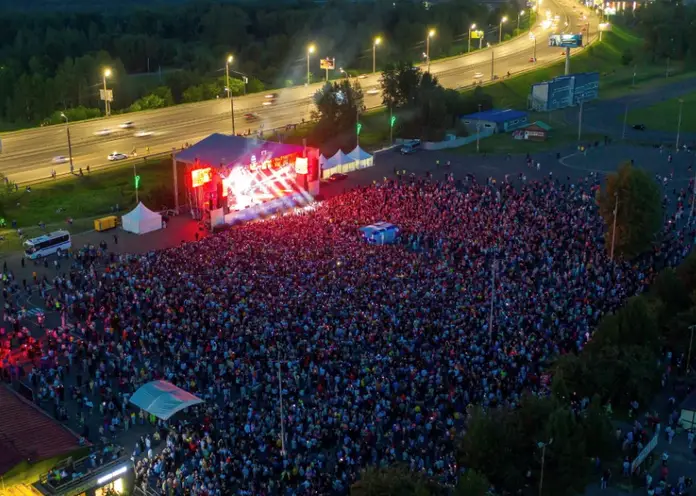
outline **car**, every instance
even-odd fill
[[[475,79],[480,79],[484,77],[483,73],[479,72],[476,72],[473,77]]]
[[[52,159],[52,163],[55,164],[63,164],[68,162],[69,160],[69,158],[64,156],[57,156]]]
[[[95,132],[94,135],[99,136],[107,136],[111,134],[112,134],[112,130],[107,128],[103,129],[102,129]]]
[[[530,57],[529,60],[530,63],[534,63],[536,62],[536,58],[534,57]]]
[[[374,88],[367,90],[366,94],[367,93],[369,95],[375,95],[379,93],[379,89],[375,88]]]
[[[153,135],[153,131],[141,130],[136,132],[135,132],[133,136],[136,137],[148,137]]]
[[[245,121],[251,122],[259,120],[261,118],[257,115],[259,114],[252,113],[248,113],[244,114]]]
[[[277,93],[273,93],[265,95],[265,99],[272,100],[276,99],[278,95]]]
[[[120,128],[123,129],[131,129],[135,127],[135,123],[131,121],[127,121],[119,125]]]
[[[261,105],[265,106],[269,106],[273,105],[274,101],[272,100],[267,100],[261,103],[263,104]]]
[[[643,124],[635,124],[631,127],[635,130],[641,131],[645,131],[646,130],[646,126]]]
[[[114,153],[109,154],[107,158],[110,161],[114,161],[123,160],[128,158],[128,155],[122,153],[116,152],[112,152]]]
[[[358,76],[358,79],[366,79],[367,77],[367,75],[363,74],[362,74]]]
[[[335,173],[330,176],[329,180],[334,182],[337,181],[341,181],[347,179],[347,174],[341,173]]]

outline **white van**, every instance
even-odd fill
[[[400,150],[401,154],[404,155],[412,154],[419,150],[422,142],[418,139],[414,139],[404,143]]]
[[[69,232],[64,230],[61,230],[24,241],[25,255],[27,259],[36,259],[45,257],[57,253],[65,252],[71,248],[71,237]]]

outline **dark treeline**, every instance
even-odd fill
[[[102,67],[109,66],[115,75],[107,83],[114,91],[113,110],[150,108],[215,97],[224,93],[224,66],[227,53],[235,54],[233,70],[249,76],[248,92],[303,83],[306,76],[306,46],[312,41],[318,48],[311,61],[314,78],[323,77],[318,58],[335,57],[337,66],[353,70],[372,70],[372,39],[378,34],[384,39],[377,52],[378,67],[395,60],[419,60],[425,50],[425,34],[430,26],[438,30],[431,44],[431,57],[450,55],[465,51],[468,28],[472,23],[489,32],[487,40],[497,41],[497,20],[504,14],[511,19],[505,26],[507,37],[516,29],[518,7],[509,6],[500,11],[491,11],[471,0],[457,0],[427,7],[421,3],[385,1],[364,3],[277,2],[258,5],[205,2],[174,3],[167,8],[108,9],[102,12],[4,11],[0,14],[3,29],[0,36],[0,120],[17,126],[35,124],[57,118],[56,112],[77,107],[98,108]],[[245,91],[239,80],[233,87],[234,92]],[[88,111],[72,115],[78,119]]]

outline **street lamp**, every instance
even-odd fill
[[[341,67],[340,69],[339,67],[339,72],[346,78],[348,78],[349,77],[347,71]]]
[[[537,44],[536,35],[535,35],[532,33],[530,33],[530,35],[533,41],[533,63],[536,63],[536,56]]]
[[[507,22],[507,18],[505,15],[503,18],[502,16],[499,26],[499,43],[503,42],[502,41],[502,28],[504,23]]]
[[[382,39],[378,36],[377,38],[376,36],[373,42],[373,71],[371,72],[375,73],[376,71],[376,47],[381,44]]]
[[[471,50],[471,36],[472,30],[474,30],[476,29],[476,25],[475,23],[471,25],[468,32],[468,50],[466,51],[470,52]]]
[[[105,68],[103,72],[103,86],[105,106],[105,114],[107,117],[110,116],[110,105],[109,101],[107,88],[106,79],[112,75],[112,72],[110,68]]]
[[[541,471],[539,485],[539,496],[542,496],[542,492],[544,476],[545,461],[545,457],[546,447],[553,443],[553,438],[549,439],[548,443],[538,442],[537,447],[542,450],[541,467]]]
[[[525,15],[525,11],[523,10],[522,10],[518,13],[517,20],[517,28],[518,32],[520,28],[520,18]]]
[[[229,68],[230,64],[234,61],[234,57],[232,55],[228,55],[225,66],[226,72],[226,82],[227,88],[228,98],[230,102],[231,118],[232,122],[232,134],[234,135],[236,134],[235,130],[234,113],[234,105],[232,93],[230,83]]]
[[[310,44],[307,49],[307,85],[311,84],[310,83],[310,55],[312,54],[316,51],[316,47],[314,44]]]
[[[682,117],[683,105],[684,101],[683,99],[679,99],[679,103],[678,124],[676,138],[676,149],[677,153],[679,151],[680,131],[682,121]],[[694,186],[696,189],[696,184]]]
[[[436,32],[435,29],[430,29],[428,32],[426,40],[426,56],[427,68],[427,72],[430,72],[430,39],[435,36]]]
[[[61,117],[65,120],[68,145],[69,157],[70,168],[70,172],[73,173],[74,168],[73,161],[70,130],[69,125],[69,120],[65,113],[61,112]]]

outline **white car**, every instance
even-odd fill
[[[69,160],[69,158],[64,156],[57,156],[52,159],[52,163],[55,164],[63,164],[68,162]]]
[[[94,135],[99,136],[107,136],[111,134],[112,134],[112,130],[107,128],[95,132]]]
[[[480,79],[484,77],[483,73],[479,72],[476,72],[473,77],[475,79]]]
[[[153,135],[153,132],[144,130],[142,130],[134,133],[134,137],[148,137]]]
[[[369,95],[375,95],[379,93],[379,89],[376,89],[375,88],[368,90],[366,93]]]
[[[269,106],[273,104],[273,101],[267,100],[262,103],[263,106]]]
[[[117,152],[113,152],[107,157],[109,161],[116,161],[126,159],[129,157],[125,154]]]
[[[118,126],[122,129],[130,129],[135,127],[135,123],[131,121],[129,121],[121,124]]]

